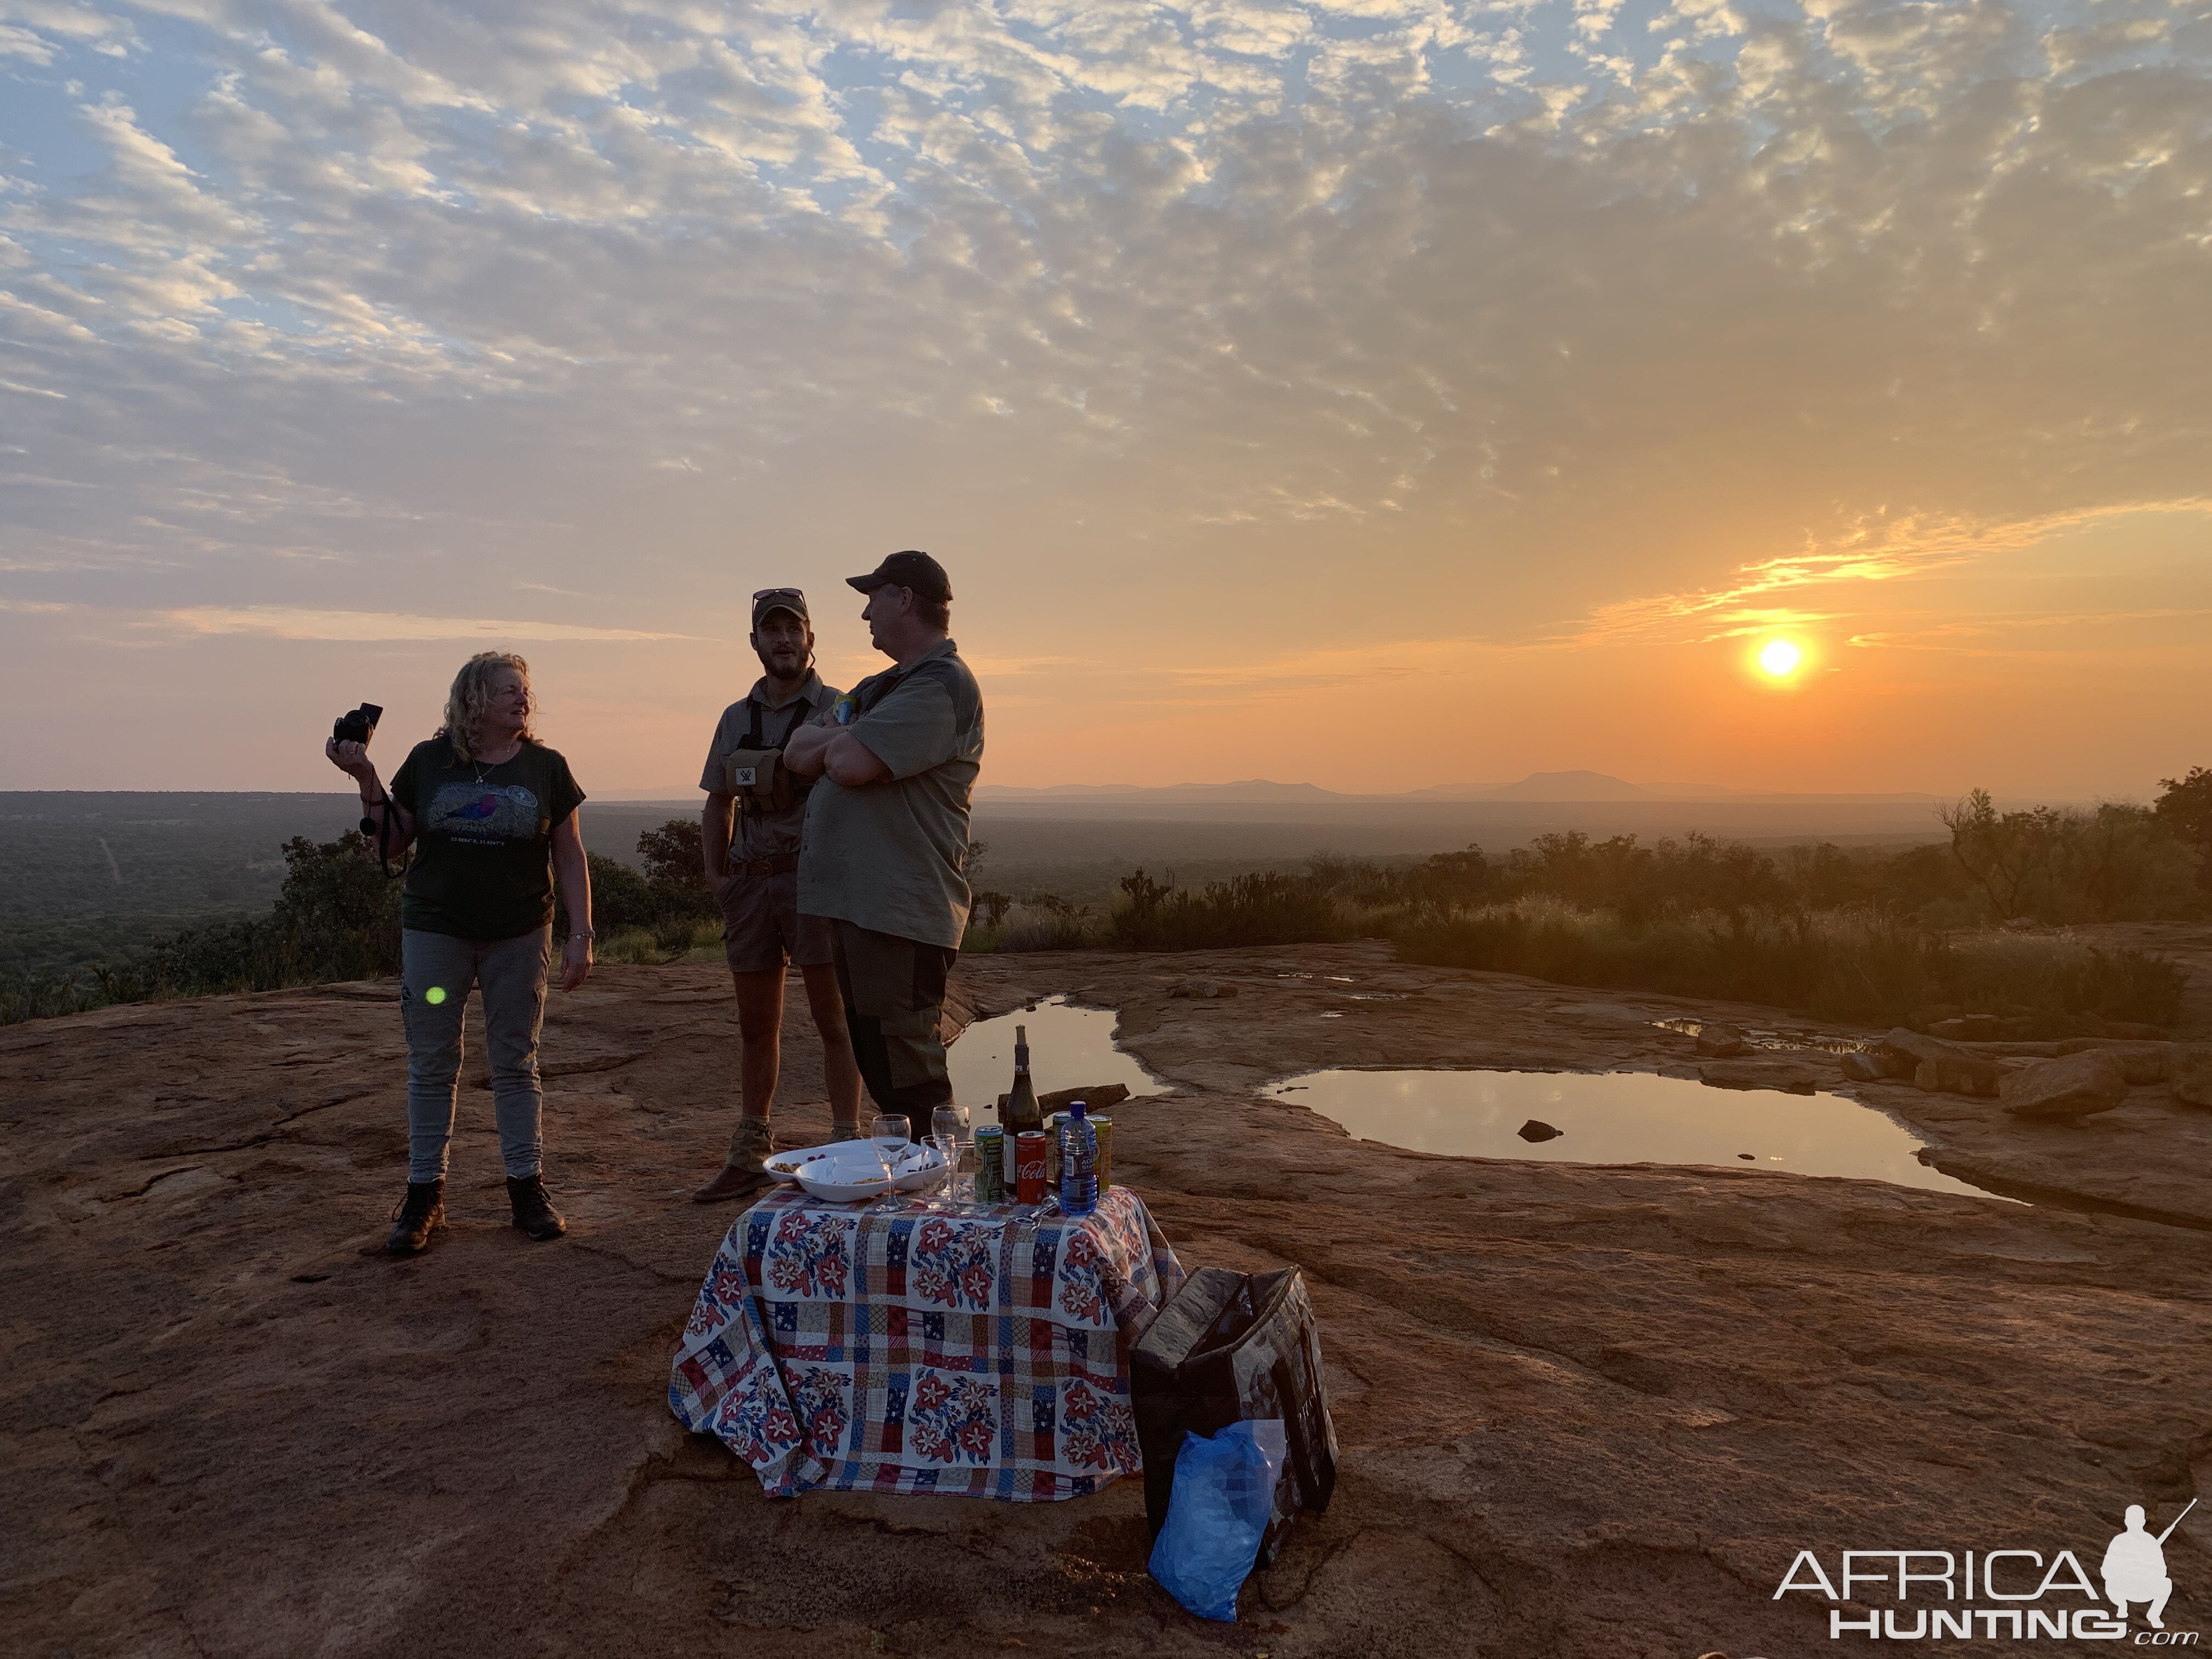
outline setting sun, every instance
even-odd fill
[[[1797,646],[1789,641],[1778,639],[1769,642],[1759,652],[1758,660],[1761,668],[1768,674],[1777,678],[1786,678],[1796,671],[1802,660],[1802,653]]]

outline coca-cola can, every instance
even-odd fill
[[[1018,1201],[1026,1205],[1042,1204],[1047,1191],[1047,1135],[1042,1131],[1024,1131],[1016,1135],[1016,1147]]]

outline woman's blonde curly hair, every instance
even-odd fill
[[[500,669],[511,669],[520,676],[526,691],[529,686],[529,665],[521,656],[509,653],[487,652],[472,656],[463,665],[453,682],[444,712],[445,724],[437,734],[450,742],[458,759],[465,763],[472,758],[475,741],[494,694],[494,677]],[[528,741],[536,738],[526,720],[520,737]]]

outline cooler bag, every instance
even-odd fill
[[[1257,1565],[1273,1562],[1288,1524],[1300,1509],[1323,1511],[1330,1500],[1336,1474],[1337,1445],[1327,1405],[1316,1322],[1302,1275],[1295,1267],[1255,1276],[1204,1267],[1194,1272],[1146,1329],[1132,1355],[1132,1396],[1145,1472],[1147,1517],[1155,1539],[1166,1522],[1177,1462],[1187,1432],[1208,1438],[1234,1422],[1277,1420],[1284,1424],[1286,1448]]]

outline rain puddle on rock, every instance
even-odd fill
[[[1870,1045],[1868,1042],[1802,1028],[1771,1029],[1738,1026],[1747,1048],[1781,1053],[1814,1050],[1838,1054],[1867,1049]],[[1659,1019],[1650,1023],[1655,1027],[1696,1038],[1710,1022],[1685,1018]]]
[[[1838,1095],[1716,1089],[1694,1081],[1639,1073],[1585,1073],[1474,1070],[1341,1071],[1311,1073],[1273,1086],[1266,1092],[1332,1118],[1357,1137],[1431,1153],[1599,1164],[1655,1164],[1756,1168],[1807,1175],[1868,1178],[1940,1192],[1996,1196],[1919,1164],[1914,1154],[1922,1143],[1886,1115]],[[1533,1119],[1563,1131],[1557,1138],[1531,1142],[1517,1133]]]
[[[1026,1026],[1031,1054],[1031,1079],[1037,1093],[1120,1082],[1135,1097],[1164,1093],[1167,1087],[1113,1043],[1117,1016],[1114,1011],[1075,1007],[1060,996],[1012,1012],[972,1022],[946,1052],[956,1100],[969,1108],[974,1124],[996,1122],[995,1100],[1012,1086],[1016,1025]]]

